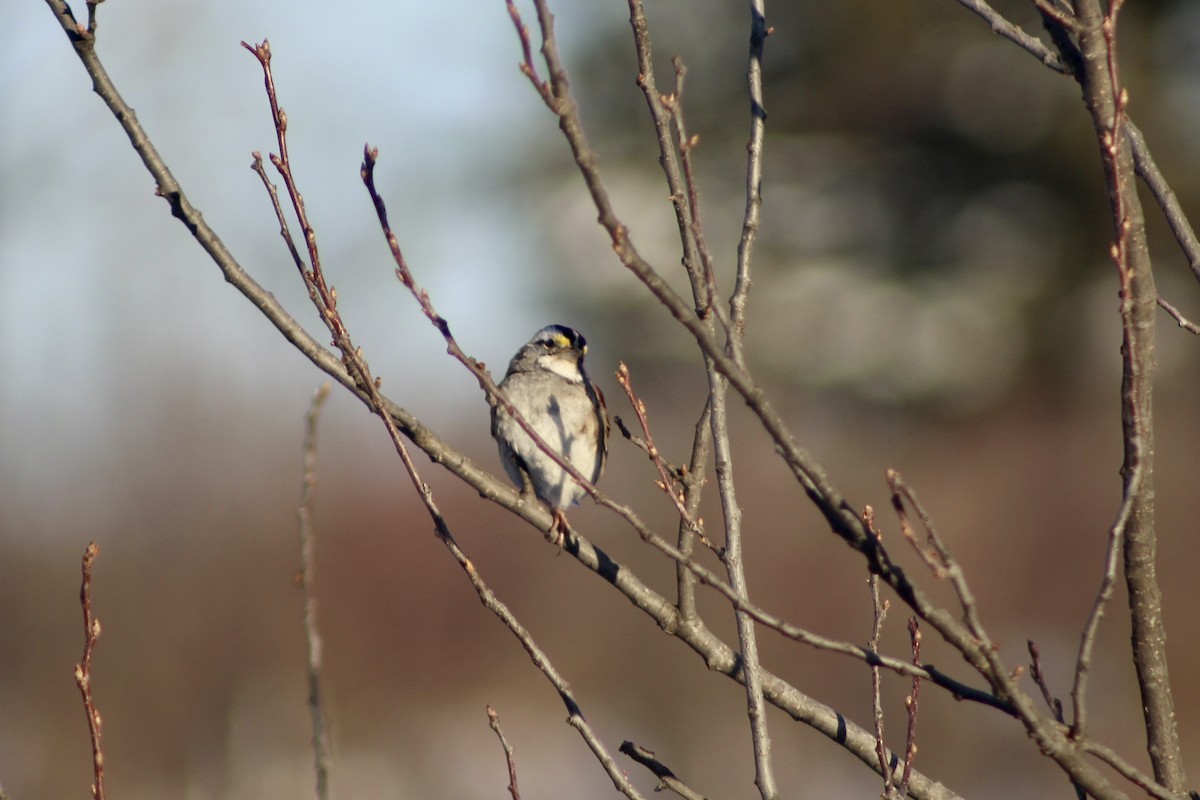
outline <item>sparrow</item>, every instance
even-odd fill
[[[602,392],[590,380],[583,365],[588,343],[578,331],[562,325],[548,325],[537,332],[512,358],[498,389],[550,448],[573,466],[594,485],[599,480],[606,462],[609,421]],[[500,403],[491,405],[491,432],[498,445],[501,462],[510,479],[526,494],[529,490],[550,507],[555,517],[556,540],[560,545],[570,528],[562,511],[580,502],[586,491],[557,463],[541,449]]]

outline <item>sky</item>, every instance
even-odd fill
[[[320,329],[280,239],[267,196],[249,167],[251,151],[277,151],[258,62],[238,44],[269,38],[280,101],[290,120],[290,155],[321,245],[326,271],[361,347],[385,382],[421,372],[411,404],[436,424],[478,400],[465,371],[445,358],[436,333],[392,274],[391,261],[358,173],[364,142],[381,149],[377,180],[410,266],[470,353],[499,366],[533,331],[560,316],[537,279],[539,227],[551,222],[510,201],[504,184],[514,157],[541,136],[564,150],[552,118],[517,67],[520,47],[503,2],[353,3],[299,7],[281,2],[244,4],[227,0],[207,3],[113,2],[100,7],[97,49],[112,78],[191,199],[251,275],[273,292],[315,332]],[[175,385],[216,403],[221,396],[250,405],[275,383],[303,398],[319,377],[230,286],[172,217],[114,119],[90,88],[89,80],[45,4],[29,2],[0,7],[0,30],[8,31],[0,65],[0,337],[0,432],[9,485],[44,492],[72,469],[95,473],[128,441],[162,386]],[[559,10],[564,43],[621,17],[601,18],[565,2]]]

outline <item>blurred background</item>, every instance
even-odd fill
[[[0,637],[0,786],[14,800],[86,796],[91,777],[87,730],[71,672],[82,651],[78,563],[89,540],[100,544],[92,598],[104,629],[94,660],[95,697],[104,719],[108,791],[125,799],[302,797],[312,786],[299,592],[295,585],[303,416],[320,375],[224,280],[170,213],[43,4],[0,4]],[[1119,330],[1107,208],[1091,125],[1073,82],[1048,70],[949,0],[879,3],[768,5],[764,206],[748,332],[750,360],[800,439],[854,506],[888,507],[884,469],[897,468],[917,490],[968,573],[990,631],[1013,667],[1035,639],[1052,688],[1066,698],[1080,629],[1098,585],[1106,532],[1120,502]],[[377,179],[409,263],[466,350],[496,370],[541,325],[558,321],[583,329],[592,345],[589,363],[615,414],[632,418],[611,373],[627,361],[667,457],[685,460],[705,389],[692,344],[614,259],[554,121],[518,69],[519,45],[502,2],[293,4],[123,2],[101,5],[98,53],[188,194],[246,269],[316,334],[319,330],[249,157],[276,149],[258,63],[237,44],[269,37],[294,165],[345,318],[387,393],[480,463],[499,472],[482,395],[397,281],[358,172],[364,141],[381,149]],[[334,750],[333,792],[340,797],[504,797],[507,777],[484,707],[494,705],[516,753],[523,797],[609,798],[612,786],[567,725],[561,703],[439,545],[377,421],[346,393],[335,392],[320,421],[317,582]],[[653,750],[697,791],[720,798],[754,793],[743,694],[554,547],[419,458],[459,542],[571,683],[586,715],[612,750],[627,738]],[[814,632],[864,642],[872,617],[861,561],[827,532],[740,404],[734,403],[735,467],[746,512],[748,576],[757,602]],[[624,3],[554,2],[562,51],[614,200],[642,253],[682,288],[673,221],[637,76]],[[728,291],[744,201],[747,12],[742,3],[670,0],[649,8],[661,90],[671,88],[671,54],[689,67],[684,97],[710,242]],[[1161,316],[1157,399],[1159,556],[1177,706],[1190,770],[1200,770],[1195,586],[1200,342]],[[1121,17],[1122,72],[1136,119],[1186,211],[1200,203],[1200,9],[1184,0],[1129,3]],[[923,690],[917,768],[972,797],[1062,796],[1069,788],[1009,718]],[[1121,590],[1104,621],[1092,688],[1092,733],[1147,770]],[[779,781],[789,796],[874,797],[879,781],[834,745],[775,711],[771,716]],[[765,665],[863,726],[870,722],[870,675],[860,664],[761,634]],[[616,440],[603,488],[662,531],[673,531],[671,510],[641,453]],[[589,503],[571,514],[575,526],[669,597],[674,573],[624,526]],[[1195,283],[1158,214],[1147,212],[1160,292],[1193,319],[1200,317]],[[884,676],[889,745],[901,748],[906,681]],[[894,604],[884,641],[890,654],[906,655],[905,614]],[[969,680],[966,668],[926,636],[924,659]],[[996,3],[1029,32],[1041,30],[1029,3]],[[732,636],[730,615],[706,595],[714,627]],[[655,781],[629,762],[624,766],[643,792]],[[894,521],[881,511],[885,534],[900,554]]]

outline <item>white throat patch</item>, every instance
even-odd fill
[[[540,357],[538,361],[540,366],[564,378],[573,383],[582,383],[582,376],[578,364],[567,359],[555,356],[548,355]]]

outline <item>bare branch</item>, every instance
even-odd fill
[[[914,491],[895,470],[887,470],[887,480],[892,493],[892,503],[899,519],[904,536],[924,558],[937,577],[949,579],[958,599],[964,618],[970,631],[980,645],[983,654],[994,654],[995,646],[984,630],[974,597],[967,584],[965,574],[961,567],[937,532],[930,516],[920,502]],[[925,531],[929,549],[922,548],[917,542],[907,517],[905,501],[914,508]],[[991,669],[998,674],[1004,674],[1003,667],[996,661],[991,661]]]
[[[1050,689],[1040,661],[1040,650],[1034,641],[1030,640],[1027,645],[1031,660],[1030,665],[1031,677],[1040,690],[1047,705],[1059,723],[1065,723],[1063,704],[1061,700],[1054,696]],[[1086,800],[1087,795],[1086,790],[1076,782],[1072,781],[1072,786],[1076,794],[1077,800]]]
[[[1133,155],[1137,173],[1151,191],[1187,260],[1194,276],[1200,280],[1200,241],[1182,208],[1175,193],[1170,187],[1151,155],[1142,132],[1125,114],[1124,120],[1124,131]]]
[[[508,790],[513,800],[521,800],[517,784],[517,775],[514,751],[508,742],[500,726],[498,714],[492,706],[487,705],[487,713],[490,727],[497,735],[505,755],[509,778]]]
[[[1109,748],[1090,740],[1084,740],[1081,744],[1084,751],[1094,756],[1143,790],[1149,795],[1160,800],[1180,800],[1185,797],[1189,800],[1197,800],[1199,795],[1193,791],[1183,795],[1179,793],[1172,792],[1154,781],[1154,779],[1142,772]]]
[[[313,508],[316,485],[317,423],[320,411],[330,392],[331,384],[325,381],[314,393],[307,413],[303,450],[304,475],[300,506],[297,511],[299,529],[301,564],[297,579],[302,594],[303,618],[307,649],[308,702],[313,731],[312,739],[317,800],[329,800],[330,742],[321,690],[322,642],[317,622],[316,601],[312,589],[315,578],[315,536],[312,525]]]
[[[746,198],[742,232],[737,251],[737,275],[734,290],[730,300],[730,322],[729,351],[735,362],[743,366],[742,337],[746,323],[746,305],[751,284],[751,260],[760,222],[762,201],[761,189],[762,179],[763,145],[767,115],[764,106],[762,79],[762,64],[764,43],[771,31],[765,20],[764,0],[750,0],[751,23],[747,80],[750,108],[750,131],[747,145]]]
[[[521,644],[537,667],[555,688],[568,711],[568,724],[577,730],[612,781],[617,790],[632,800],[642,797],[616,763],[584,717],[571,689],[529,633],[503,602],[499,600],[482,579],[475,567],[446,530],[442,540],[469,579],[484,606],[499,618]]]
[[[1151,155],[1143,133],[1125,113],[1122,125],[1132,153],[1137,174],[1142,178],[1152,193],[1185,256],[1194,275],[1200,280],[1200,241],[1174,193]],[[994,32],[1009,39],[1055,71],[1065,75],[1072,75],[1076,70],[1068,67],[1062,58],[1037,38],[1029,35],[997,12],[983,0],[957,0],[960,4],[977,14],[986,21]],[[1034,5],[1058,28],[1051,28],[1051,33],[1059,33],[1055,41],[1067,51],[1065,55],[1073,65],[1082,57],[1075,44],[1064,34],[1077,31],[1078,25],[1073,14],[1069,15],[1067,10],[1041,0]]]
[[[699,207],[699,191],[694,172],[692,153],[700,143],[700,136],[689,134],[685,118],[683,103],[686,69],[681,58],[675,56],[672,60],[675,71],[675,88],[668,105],[675,128],[674,146],[678,153],[687,194],[688,219],[686,223],[688,235],[683,235],[684,241],[693,241],[699,260],[700,275],[693,277],[694,284],[703,282],[703,294],[694,287],[694,295],[697,301],[698,312],[703,319],[712,313],[728,335],[730,325],[728,315],[717,299],[716,273],[713,256],[703,229]],[[685,265],[691,264],[685,254]],[[647,51],[649,46],[648,38],[646,44]]]
[[[685,499],[684,504],[688,518],[698,518],[706,468],[711,449],[711,403],[706,399],[702,412],[694,427],[693,448],[687,470],[681,477]],[[695,601],[695,578],[694,573],[677,562],[676,572],[677,594],[677,607],[686,625],[690,624],[697,616]],[[677,544],[680,555],[690,560],[694,547],[694,536],[682,516],[677,531]]]
[[[894,767],[885,743],[880,670],[878,664],[871,664],[871,697],[878,764],[878,770],[884,781],[882,797],[893,800],[896,796],[893,779]],[[889,602],[881,597],[878,576],[868,573],[868,586],[872,602],[873,620],[868,646],[871,652],[878,654],[883,625],[889,606]],[[874,511],[869,505],[864,510],[863,518],[874,536],[879,537],[879,533],[874,524]]]
[[[710,542],[704,533],[702,520],[694,517],[685,504],[686,498],[682,491],[676,492],[675,483],[682,477],[664,461],[655,444],[650,428],[645,404],[636,394],[632,386],[632,377],[625,362],[619,362],[616,377],[634,410],[643,433],[643,446],[647,455],[659,473],[659,480],[655,483],[671,500],[688,531],[699,538],[702,543],[711,550],[718,553],[718,548]],[[622,423],[620,426],[627,437],[632,438]]]
[[[1118,19],[1123,1],[1112,0],[1106,15],[1097,0],[1076,0],[1077,35],[1084,66],[1078,76],[1092,118],[1104,167],[1113,221],[1115,242],[1111,251],[1121,286],[1122,358],[1123,499],[1130,507],[1123,537],[1125,576],[1129,596],[1134,664],[1142,697],[1148,748],[1157,781],[1174,792],[1185,792],[1186,784],[1165,649],[1166,635],[1155,564],[1154,443],[1152,404],[1155,357],[1155,309],[1158,299],[1146,237],[1144,216],[1136,188],[1132,151],[1125,125],[1128,97],[1120,78],[1116,48]]]
[[[688,800],[705,800],[704,796],[690,788],[679,779],[672,770],[656,758],[654,753],[630,741],[625,741],[618,750],[651,771],[660,780],[660,787],[671,791]]]
[[[696,316],[706,321],[717,308],[714,302],[715,289],[710,286],[697,236],[695,196],[684,174],[686,162],[686,145],[680,145],[685,136],[682,132],[682,77],[677,66],[675,90],[671,95],[661,94],[656,82],[649,27],[641,0],[629,0],[630,21],[638,65],[637,84],[644,95],[655,131],[659,149],[659,162],[664,174],[679,231],[683,266],[690,282]],[[676,136],[672,132],[672,121],[676,126]]]
[[[1086,737],[1086,694],[1094,644],[1099,625],[1114,587],[1119,567],[1119,560],[1126,529],[1133,510],[1136,493],[1131,492],[1126,495],[1114,524],[1110,527],[1101,582],[1082,633],[1076,664],[1074,683],[1071,694],[1073,707],[1072,735],[1080,739]],[[1134,474],[1133,478],[1138,481],[1141,476]],[[1135,472],[1140,470],[1140,466],[1135,468]]]
[[[1194,334],[1200,335],[1200,327],[1185,318],[1182,313],[1177,308],[1160,296],[1157,300],[1157,304],[1166,311],[1177,323],[1183,329]]]
[[[1034,56],[1045,65],[1058,72],[1065,74],[1070,73],[1057,54],[1036,37],[1029,34],[994,10],[985,0],[957,0],[960,4],[985,20],[993,32],[1013,42]]]
[[[81,695],[88,724],[91,744],[94,781],[91,787],[92,800],[104,800],[104,758],[101,740],[102,719],[93,699],[91,679],[91,666],[94,649],[101,632],[100,621],[93,616],[91,599],[92,565],[99,552],[98,546],[93,542],[88,545],[82,560],[82,576],[80,598],[84,624],[84,645],[82,659],[75,667],[74,676]]]
[[[907,715],[906,748],[901,780],[897,788],[900,797],[906,797],[908,786],[912,776],[913,765],[917,751],[916,736],[916,728],[919,706],[921,678],[915,674],[912,679],[912,687],[910,695],[905,698]],[[912,652],[912,662],[915,667],[921,667],[921,633],[918,621],[915,617],[910,617],[908,623]]]

